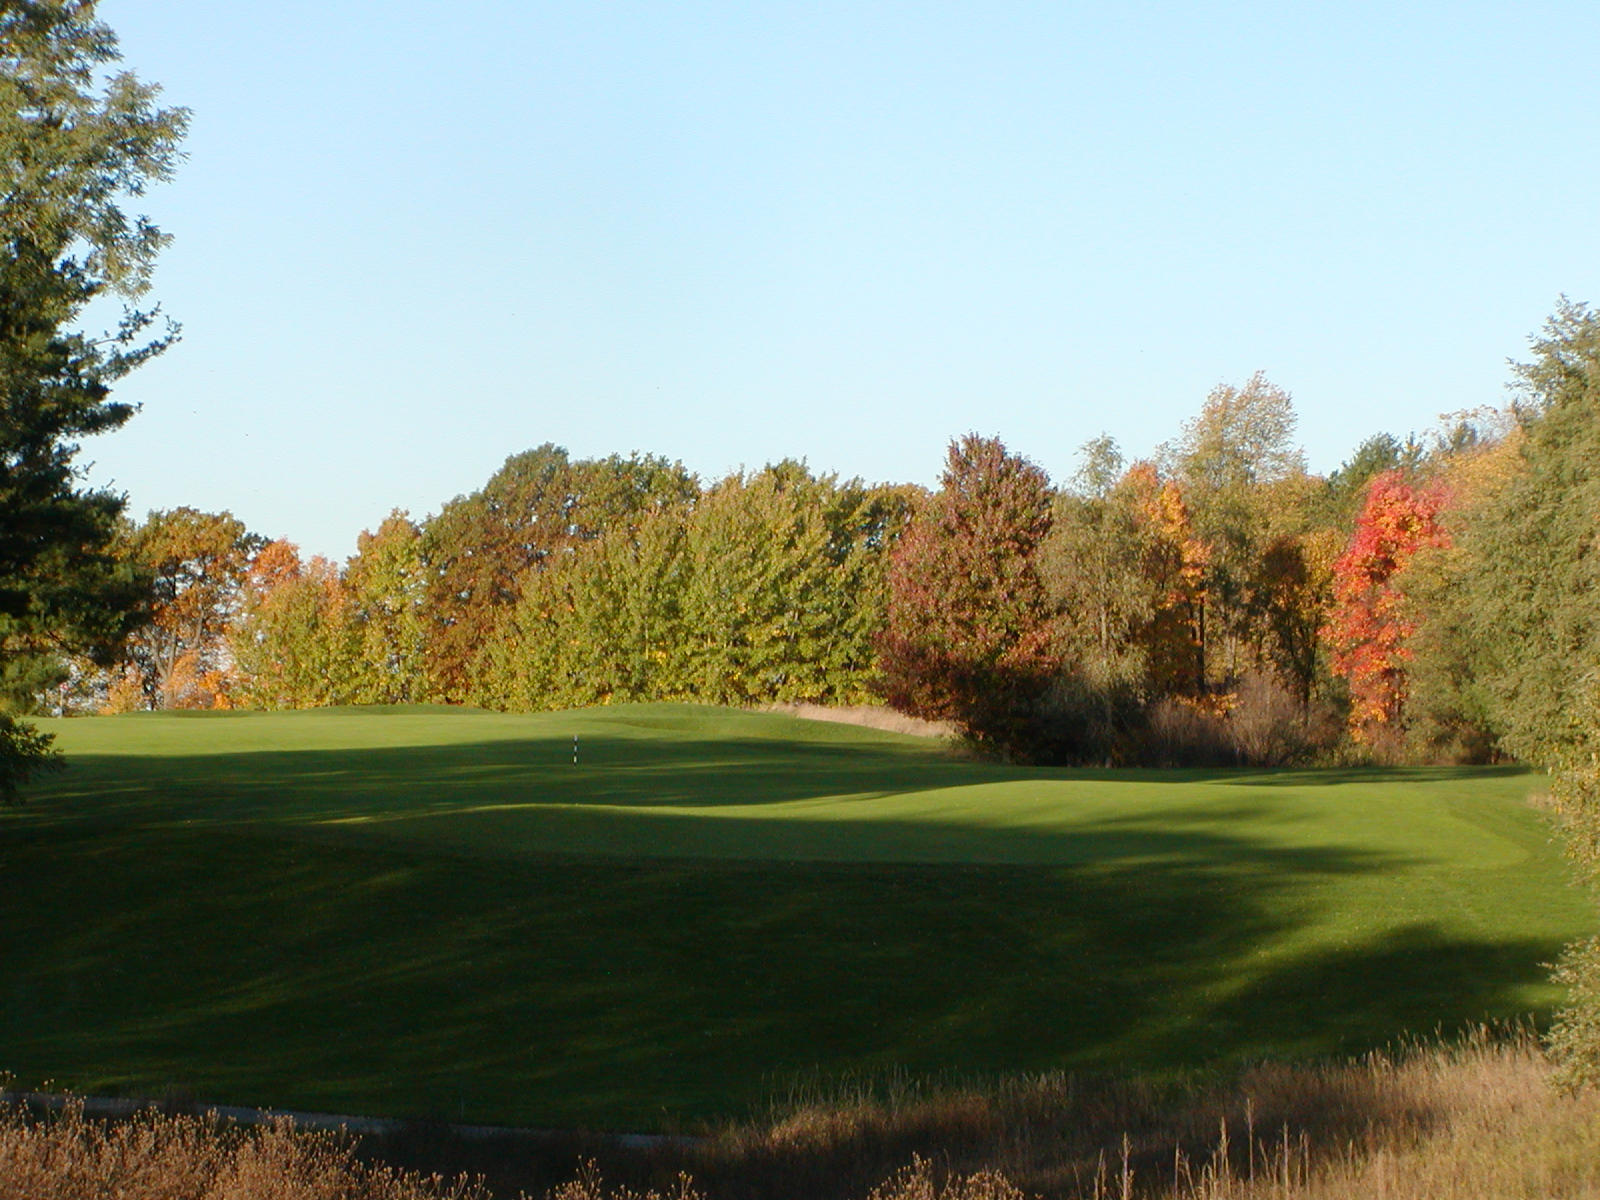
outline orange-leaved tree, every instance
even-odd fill
[[[1441,482],[1413,486],[1402,472],[1392,471],[1373,478],[1348,547],[1334,565],[1334,601],[1327,627],[1334,671],[1348,681],[1352,699],[1351,732],[1355,741],[1372,744],[1400,732],[1407,692],[1406,664],[1412,655],[1407,642],[1416,629],[1415,617],[1408,613],[1399,580],[1423,548],[1448,546],[1448,535],[1439,520],[1450,496]]]
[[[1138,506],[1138,518],[1145,542],[1144,571],[1156,592],[1152,615],[1142,635],[1146,650],[1148,682],[1154,695],[1202,695],[1206,690],[1206,609],[1213,548],[1197,536],[1184,492],[1176,481],[1162,478],[1154,464],[1142,462],[1131,467],[1125,479]]]
[[[127,640],[124,678],[112,687],[114,707],[185,708],[226,707],[232,661],[224,634],[239,610],[241,591],[252,554],[265,542],[227,512],[213,514],[182,507],[173,510],[151,512],[144,524],[129,531],[123,553],[143,569],[152,581],[150,621]]]

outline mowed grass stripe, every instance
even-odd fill
[[[75,764],[25,807],[0,816],[0,859],[14,913],[0,934],[0,1069],[96,1091],[184,1086],[217,1101],[544,1124],[644,1127],[742,1110],[796,1075],[883,1069],[980,1073],[1069,1067],[1166,1071],[1265,1056],[1345,1052],[1478,1019],[1547,1013],[1556,997],[1541,965],[1594,922],[1525,796],[1538,780],[1512,771],[1122,773],[1021,770],[959,761],[932,743],[854,728],[695,706],[654,705],[535,716],[408,710],[111,718],[54,723]]]

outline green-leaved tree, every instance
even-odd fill
[[[109,552],[124,501],[112,492],[85,488],[75,460],[79,438],[116,429],[131,416],[132,407],[110,400],[111,384],[170,345],[176,334],[173,326],[151,336],[156,311],[137,307],[167,236],[145,217],[127,214],[123,205],[173,173],[187,121],[186,110],[157,106],[158,89],[122,72],[102,81],[99,74],[119,57],[114,33],[96,18],[93,0],[3,0],[0,4],[0,660],[13,678],[19,661],[74,652],[104,658],[130,625],[142,591],[132,570]],[[0,798],[14,798],[19,785],[50,759],[47,738],[8,715],[0,716]],[[90,336],[78,326],[88,304],[105,296],[125,302],[120,327],[103,337]]]
[[[1556,799],[1566,818],[1570,848],[1591,881],[1600,878],[1600,523],[1600,313],[1564,300],[1534,345],[1534,360],[1518,369],[1526,393],[1519,467],[1497,488],[1463,538],[1475,564],[1468,577],[1476,672],[1488,695],[1491,719],[1511,752],[1551,771]],[[1564,974],[1573,987],[1573,1002],[1552,1036],[1572,1080],[1600,1083],[1600,942],[1592,941],[1570,952]]]
[[[1201,641],[1207,687],[1230,688],[1264,656],[1258,571],[1267,547],[1277,538],[1294,534],[1308,485],[1303,454],[1293,443],[1296,420],[1290,395],[1257,372],[1244,386],[1218,385],[1168,453],[1193,518],[1196,533],[1209,548],[1206,584],[1208,599],[1202,616]]]

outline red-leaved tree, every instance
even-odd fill
[[[956,721],[973,739],[1007,752],[1023,750],[1038,706],[1057,669],[1049,604],[1036,567],[1037,549],[1051,526],[1051,494],[1046,473],[1026,459],[1009,453],[1000,441],[971,434],[951,444],[940,491],[928,499],[893,552],[889,567],[888,623],[879,643],[884,694],[894,708],[920,717]]]
[[[1326,631],[1332,652],[1332,668],[1349,682],[1353,703],[1350,719],[1353,739],[1370,744],[1399,729],[1407,693],[1406,664],[1412,656],[1407,643],[1417,625],[1407,614],[1399,580],[1418,552],[1426,547],[1448,547],[1449,539],[1438,518],[1450,499],[1440,483],[1418,488],[1407,483],[1400,472],[1388,472],[1372,479],[1349,546],[1334,566],[1334,601]]]

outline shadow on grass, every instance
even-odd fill
[[[572,763],[572,742],[564,737],[415,746],[204,753],[192,755],[78,754],[68,760],[69,770],[37,787],[37,804],[50,807],[44,818],[129,819],[145,814],[170,817],[186,802],[204,810],[183,812],[184,819],[229,820],[252,816],[281,820],[357,818],[377,812],[421,814],[465,807],[579,804],[636,808],[746,806],[850,795],[874,796],[1015,781],[1068,781],[1122,785],[1165,784],[1298,787],[1440,782],[1524,774],[1522,767],[1319,770],[1116,770],[1014,767],[961,760],[935,747],[751,737],[704,739],[597,736],[583,739],[579,765]]]
[[[1293,846],[1250,836],[1276,798],[1227,796],[1199,815],[1139,800],[1056,829],[966,817],[889,819],[841,802],[781,822],[761,818],[769,804],[837,796],[877,798],[1012,780],[1306,784],[1463,779],[1463,772],[1040,771],[966,762],[916,744],[775,737],[677,738],[664,715],[661,737],[584,736],[577,768],[566,736],[442,745],[156,756],[80,756],[25,809],[0,815],[0,867],[12,913],[0,929],[0,1069],[93,1091],[183,1088],[216,1102],[550,1126],[661,1128],[750,1110],[788,1079],[883,1070],[989,1073],[1059,1069],[1166,1071],[1259,1057],[1351,1051],[1415,1032],[1519,1013],[1569,929],[1482,940],[1419,924],[1335,949],[1294,952],[1297,937],[1336,906],[1417,865],[1405,856],[1347,845]]]
[[[1230,831],[1269,811],[1268,799],[1152,810],[1141,786],[1213,781],[1216,772],[1050,772],[963,762],[916,746],[795,742],[778,739],[676,740],[593,738],[583,744],[583,761],[573,767],[570,742],[558,739],[352,749],[238,752],[183,756],[100,755],[76,757],[67,775],[49,782],[25,810],[0,815],[12,828],[83,822],[99,827],[124,823],[230,827],[262,824],[339,841],[395,840],[426,844],[431,850],[486,856],[553,855],[882,862],[1062,864],[1169,855],[1232,862],[1248,843],[1251,858],[1267,861],[1276,852]],[[969,795],[957,796],[948,811],[934,803],[898,817],[895,799],[976,785],[1063,780],[1109,781],[1128,789],[1129,810],[1115,818],[1078,808],[1075,798],[1051,797],[1046,815],[990,818]],[[814,798],[830,801],[825,811],[786,810],[767,820],[765,809]]]
[[[1452,936],[1429,924],[1416,923],[1386,930],[1355,946],[1322,949],[1285,960],[1210,1010],[1209,1023],[1226,1040],[1236,1040],[1245,1029],[1278,1057],[1296,1058],[1362,1051],[1374,1047],[1373,1030],[1387,1028],[1404,1037],[1452,1036],[1476,1024],[1518,1016],[1514,980],[1537,984],[1545,977],[1558,948],[1544,939],[1475,940]]]
[[[486,860],[387,846],[286,838],[264,828],[198,828],[175,822],[126,827],[13,824],[0,841],[0,861],[13,913],[0,927],[0,1068],[90,1091],[184,1088],[216,1102],[564,1127],[663,1128],[751,1110],[789,1077],[878,1070],[989,1073],[1059,1069],[1169,1070],[1265,1056],[1322,1054],[1381,1044],[1405,1032],[1518,1014],[1560,937],[1473,941],[1424,927],[1332,952],[1291,959],[1281,947],[1311,919],[1320,882],[1368,878],[1405,865],[1394,857],[1337,848],[1280,849],[1216,833],[1168,832],[1154,856],[1146,834],[1137,858],[1122,832],[1077,831],[1079,862],[1045,867],[703,862],[545,858]]]
[[[549,803],[598,803],[619,805],[750,804],[863,791],[896,791],[1030,777],[1029,772],[964,762],[938,750],[920,747],[748,738],[702,740],[611,737],[585,737],[579,765],[573,766],[570,737],[415,746],[204,753],[195,755],[79,754],[68,759],[69,771],[36,789],[41,801],[89,801],[103,813],[186,799],[257,800],[267,792],[277,801],[333,805],[377,799],[488,802],[498,798]]]

